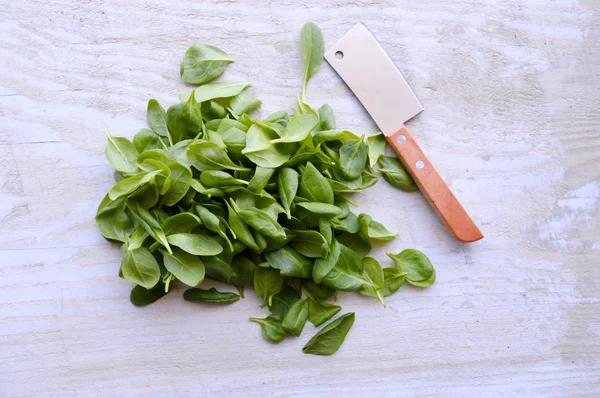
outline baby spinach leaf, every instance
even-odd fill
[[[192,94],[187,101],[171,106],[167,112],[167,124],[173,144],[182,140],[195,137],[201,130],[202,132],[203,122],[201,108]]]
[[[241,153],[258,166],[268,168],[276,168],[282,165],[289,159],[291,151],[287,144],[274,144],[270,142],[280,137],[272,126],[257,122],[249,128],[246,138],[246,146]]]
[[[291,217],[291,212],[290,207],[296,195],[298,188],[298,174],[295,170],[290,168],[284,167],[279,171],[278,178],[278,190],[280,198],[281,203],[287,215],[288,219],[292,218]]]
[[[312,273],[313,280],[317,283],[321,283],[326,276],[327,276],[337,263],[340,255],[340,246],[335,239],[333,239],[328,255],[323,259],[316,259]]]
[[[295,167],[302,164],[306,164],[308,162],[319,165],[332,165],[333,161],[325,154],[319,146],[312,148],[300,148],[288,161],[283,164],[284,167]]]
[[[341,307],[333,304],[326,303],[322,301],[317,297],[307,292],[308,298],[308,319],[316,328],[330,319],[341,310]]]
[[[231,265],[216,256],[211,256],[207,257],[202,257],[205,268],[206,277],[214,280],[226,283],[231,283],[231,280],[234,276],[235,272]],[[224,255],[223,253],[220,255]]]
[[[379,171],[387,182],[391,185],[406,191],[414,191],[418,189],[417,185],[397,158],[388,156],[381,156],[378,161],[379,165]]]
[[[200,259],[196,256],[188,253],[181,249],[177,248],[172,248],[172,254],[162,249],[158,249],[162,254],[165,267],[170,272],[180,281],[185,284],[193,287],[199,285],[204,280],[205,274],[205,270],[204,265]]]
[[[308,280],[303,282],[303,287],[309,292],[321,300],[327,300],[331,298],[334,294],[334,290],[324,285],[316,283],[312,280]]]
[[[132,141],[134,146],[139,153],[142,153],[147,150],[156,149],[166,149],[168,142],[153,131],[145,128],[141,128],[135,135]]]
[[[263,190],[268,183],[273,174],[274,174],[275,170],[274,168],[269,168],[257,167],[253,176],[248,184],[248,190],[253,193],[258,194]]]
[[[227,172],[216,170],[206,170],[201,173],[200,177],[200,181],[204,186],[213,187],[222,187],[234,185],[244,185],[249,184],[245,181],[241,180],[235,178]]]
[[[342,210],[336,206],[331,204],[314,202],[300,202],[295,205],[305,209],[310,212],[318,215],[325,218],[330,219],[340,215],[342,212]]]
[[[332,244],[333,236],[333,232],[330,221],[322,217],[319,221],[319,230],[320,234],[324,237],[327,243],[327,245],[331,245]]]
[[[363,275],[370,283],[363,285],[359,292],[364,295],[377,298],[382,304],[385,307],[383,299],[384,277],[384,273],[378,261],[371,257],[364,257],[362,260],[364,270]]]
[[[125,250],[123,254],[121,265],[121,269],[123,276],[127,281],[135,283],[145,288],[149,289],[156,285],[160,278],[160,269],[156,260],[147,248],[138,248],[134,250]]]
[[[162,225],[162,229],[166,235],[172,234],[183,233],[189,233],[195,228],[201,225],[201,221],[196,215],[189,212],[184,212],[171,216],[164,221]]]
[[[287,111],[283,110],[282,111],[278,111],[271,114],[264,119],[263,122],[278,122],[278,121],[286,119],[288,115]]]
[[[258,297],[263,298],[263,307],[268,303],[272,303],[272,297],[280,291],[283,287],[284,278],[280,274],[279,270],[274,268],[256,267],[254,273],[254,288]]]
[[[187,193],[191,185],[192,179],[192,173],[190,169],[184,165],[178,162],[171,162],[168,166],[171,172],[171,185],[163,199],[163,204],[167,206],[172,206],[179,202]]]
[[[216,233],[224,239],[227,243],[231,251],[233,251],[233,248],[228,236],[227,235],[227,227],[224,222],[211,212],[205,207],[200,205],[196,205],[195,208],[197,213],[201,220],[203,225],[208,229]]]
[[[355,313],[351,312],[341,316],[327,325],[319,332],[314,336],[309,341],[303,348],[303,352],[308,354],[325,355],[331,355],[337,351],[344,341],[347,334],[354,323],[355,317]]]
[[[191,254],[201,256],[211,256],[219,254],[223,251],[223,247],[213,238],[207,235],[187,233],[178,233],[167,236],[167,241],[172,245],[180,248]]]
[[[248,209],[243,209],[238,212],[243,221],[253,228],[266,236],[276,240],[286,239],[286,234],[282,227],[269,214],[262,210],[254,208],[246,208]]]
[[[157,185],[153,183],[145,185],[130,195],[129,194],[128,201],[131,202],[136,202],[140,207],[145,209],[149,209],[153,207],[158,203],[159,197],[159,190]]]
[[[279,269],[282,276],[305,278],[310,278],[312,273],[313,262],[300,254],[295,250],[288,246],[285,246],[277,250],[264,254],[271,267]]]
[[[167,163],[164,163],[160,161],[150,158],[145,159],[139,166],[143,171],[149,172],[159,170],[160,172],[155,177],[156,186],[160,189],[160,194],[163,195],[171,188],[172,182],[171,171],[167,165],[168,161],[168,158],[165,156]]]
[[[244,297],[243,290],[244,286],[252,285],[254,278],[254,274],[256,267],[255,263],[245,257],[241,256],[236,256],[232,261],[231,266],[234,271],[234,273],[230,280],[230,283],[238,288],[239,291],[242,298]]]
[[[397,268],[383,268],[384,280],[384,285],[382,293],[383,297],[389,296],[399,290],[403,283],[404,283],[407,272],[402,271],[400,268]]]
[[[352,248],[355,253],[362,258],[368,254],[371,250],[371,245],[368,239],[363,234],[359,232],[360,233],[344,233],[338,236],[337,237],[338,242],[341,243],[347,247]]]
[[[260,324],[263,337],[268,341],[275,343],[282,341],[289,333],[282,327],[282,319],[279,317],[274,315],[270,315],[263,319],[253,317],[249,318],[251,321],[256,322]]]
[[[380,157],[384,155],[386,146],[386,139],[382,132],[377,132],[379,133],[369,136],[366,140],[367,142],[369,166],[372,167],[377,163]]]
[[[188,139],[189,140],[184,140],[176,143],[168,149],[167,154],[170,160],[179,162],[187,167],[191,167],[191,163],[188,159],[187,153],[190,146],[194,140]]]
[[[292,305],[294,303],[300,299],[300,294],[293,288],[289,286],[284,285],[281,291],[276,294],[272,296],[272,300],[268,307],[272,314],[278,316],[282,318],[285,316]]]
[[[423,253],[415,249],[406,249],[398,254],[386,253],[396,263],[396,267],[407,273],[406,277],[406,281],[414,286],[425,287],[431,286],[434,282],[436,277],[434,268],[427,256]]]
[[[320,131],[327,130],[335,130],[336,124],[334,115],[333,110],[331,106],[327,104],[323,104],[318,111],[320,123]]]
[[[207,130],[212,130],[207,123],[213,120],[220,122],[222,118],[227,117],[228,113],[227,109],[217,102],[215,101],[206,101],[201,104],[201,110],[203,115],[203,119],[208,122],[204,124]],[[209,125],[213,127],[213,124]]]
[[[365,214],[360,214],[358,217],[360,225],[361,231],[364,235],[371,239],[385,241],[390,241],[397,237],[399,234],[389,232],[383,225],[376,221],[375,221],[369,216]]]
[[[346,142],[340,147],[339,154],[340,154],[339,161],[339,165],[338,169],[343,177],[349,180],[354,180],[359,178],[365,167],[367,159],[367,154],[368,152],[367,147],[362,139],[357,140],[350,140]]]
[[[212,142],[202,142],[202,143],[191,145],[186,153],[189,161],[193,167],[200,171],[211,170],[222,170],[227,169],[245,171],[249,169],[237,165],[231,161],[224,150],[222,149],[216,144]]]
[[[167,123],[167,117],[165,111],[156,99],[152,99],[148,101],[147,112],[147,120],[148,124],[152,130],[158,135],[167,138],[172,146],[171,138],[168,130]]]
[[[369,284],[370,281],[365,278],[363,274],[364,270],[363,265],[361,261],[361,257],[353,250],[338,242],[340,248],[340,252],[337,263],[325,277],[321,283],[334,289],[342,291],[355,291],[361,289],[365,284]]]
[[[319,202],[333,205],[333,190],[323,175],[316,169],[312,163],[308,162],[304,171],[301,176],[298,194],[300,196],[307,199],[312,202]]]
[[[126,138],[122,137],[113,137],[108,131],[105,126],[105,131],[108,141],[108,145],[105,152],[106,157],[113,167],[118,171],[124,173],[134,173],[138,171],[136,160],[137,162],[138,152],[134,145]]]
[[[213,83],[204,84],[191,92],[179,95],[179,99],[183,102],[188,100],[192,95],[194,93],[195,100],[200,103],[219,98],[227,98],[236,96],[244,89],[250,86],[250,83],[241,83],[219,82],[211,82]]]
[[[332,142],[338,142],[344,143],[350,140],[360,140],[360,138],[353,133],[347,130],[339,131],[332,129],[330,130],[322,129],[314,135],[313,139],[316,146],[322,143]]]
[[[227,149],[227,153],[232,160],[239,161],[246,157],[242,153],[242,152],[246,146],[246,133],[239,129],[233,127],[220,134]]]
[[[308,318],[308,302],[305,298],[304,300],[298,300],[294,303],[291,306],[283,318],[282,323],[283,329],[296,336],[300,336]]]
[[[159,281],[153,288],[147,289],[143,286],[137,285],[133,288],[130,294],[130,301],[134,306],[141,307],[151,304],[168,294],[168,291],[166,291],[164,283]]]
[[[225,52],[215,46],[204,44],[197,44],[190,47],[186,52],[180,70],[181,79],[186,83],[200,85],[214,80],[223,74],[228,64],[234,62],[234,59],[229,57]]]
[[[234,208],[231,207],[227,201],[225,201],[228,208],[228,221],[231,229],[235,234],[238,239],[247,246],[255,251],[259,251],[259,248],[247,224],[243,220],[237,213]]]
[[[127,237],[133,230],[133,224],[125,212],[126,198],[122,198],[112,201],[107,194],[99,205],[95,219],[102,235],[109,241],[125,242]]]
[[[192,288],[184,291],[183,297],[186,301],[199,303],[222,304],[230,304],[235,302],[240,299],[240,295],[230,292],[219,292],[217,289],[213,288],[206,290],[198,288]]]
[[[240,115],[245,113],[249,113],[255,110],[260,107],[262,103],[253,93],[250,87],[246,87],[237,95],[231,98],[229,104],[230,107],[236,115]]]
[[[306,87],[309,80],[320,66],[323,60],[324,54],[324,42],[321,30],[319,28],[314,22],[309,22],[304,25],[301,34],[301,44],[302,54],[305,61],[305,68],[302,91],[302,100],[305,102]]]
[[[291,243],[292,246],[297,252],[306,257],[313,258],[325,258],[329,251],[327,240],[318,232],[310,230],[305,231],[294,231],[295,236]]]
[[[145,209],[144,209],[139,206],[134,202],[127,205],[133,216],[135,217],[137,224],[147,231],[150,236],[166,248],[169,253],[171,253],[171,249],[167,240],[165,234],[160,225],[159,221],[150,213]]]
[[[292,117],[289,121],[281,137],[269,141],[271,144],[280,143],[300,142],[307,138],[310,133],[318,123],[319,119],[317,115],[313,114],[300,114]]]

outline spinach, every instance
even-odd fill
[[[391,185],[406,191],[414,191],[418,189],[417,185],[397,158],[388,156],[381,156],[378,161],[379,167],[378,171],[382,174],[383,178]]]
[[[312,338],[309,341],[303,348],[303,352],[308,354],[325,355],[331,355],[337,351],[344,341],[347,334],[353,325],[355,318],[355,314],[352,312],[345,314],[327,325]]]
[[[257,295],[263,299],[263,307],[268,303],[272,303],[272,297],[280,291],[283,287],[284,278],[280,275],[279,270],[268,267],[259,267],[254,270],[254,287]]]
[[[415,249],[407,249],[396,255],[389,253],[386,254],[396,263],[396,267],[406,273],[405,277],[407,282],[415,286],[422,287],[429,287],[434,283],[436,276],[435,270],[427,256],[423,253]]]
[[[229,292],[220,292],[213,288],[207,290],[196,288],[192,288],[185,291],[182,297],[187,301],[199,303],[222,304],[229,304],[238,301],[241,297],[237,294]]]
[[[229,57],[225,52],[215,46],[203,44],[198,44],[191,47],[186,51],[183,62],[181,65],[180,72],[181,79],[186,83],[191,84],[203,84],[214,80],[223,74],[227,66],[235,60]]]
[[[348,195],[361,192],[376,184],[375,163],[386,181],[404,190],[417,190],[416,185],[396,158],[384,156],[386,139],[381,132],[367,138],[337,127],[332,107],[326,104],[314,108],[306,99],[307,83],[323,62],[324,44],[321,30],[312,22],[302,28],[301,46],[305,67],[301,94],[296,95],[296,112],[278,111],[261,120],[248,115],[263,104],[254,94],[249,83],[216,81],[234,59],[219,48],[206,44],[194,44],[185,54],[180,70],[181,80],[191,85],[189,93],[179,94],[180,102],[165,109],[156,99],[149,99],[146,111],[147,127],[138,131],[132,140],[107,133],[106,157],[115,170],[113,174],[115,183],[98,207],[95,218],[100,232],[107,240],[121,244],[122,255],[119,276],[135,284],[129,297],[134,306],[145,306],[163,297],[177,281],[192,287],[183,294],[185,300],[206,303],[231,303],[244,297],[244,288],[251,286],[271,313],[265,318],[250,318],[260,324],[264,338],[277,343],[289,334],[300,335],[308,319],[318,327],[342,311],[340,306],[326,302],[342,291],[354,291],[381,301],[401,288],[405,280],[412,285],[426,287],[436,280],[435,270],[424,254],[411,248],[391,257],[397,264],[391,268],[382,268],[378,261],[370,257],[371,241],[390,241],[397,236],[366,214],[355,215],[348,205],[357,206]],[[304,346],[304,352],[326,355],[336,352],[355,319],[351,312],[328,324]],[[235,286],[240,293],[222,292],[201,285],[205,278]]]
[[[260,324],[263,337],[268,341],[275,343],[282,341],[289,333],[282,327],[282,318],[274,315],[270,315],[263,319],[253,317],[249,318],[252,321]]]

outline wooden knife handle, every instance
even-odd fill
[[[387,140],[394,150],[402,163],[414,180],[427,200],[457,239],[464,242],[472,242],[482,239],[483,235],[425,155],[406,127],[402,125],[397,131],[390,135],[386,135]]]

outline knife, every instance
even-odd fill
[[[325,53],[325,58],[358,98],[384,134],[389,145],[393,148],[401,162],[415,181],[420,190],[433,208],[458,240],[465,242],[472,242],[483,238],[483,235],[425,155],[404,123],[424,110],[421,104],[408,84],[384,50],[363,24],[358,23]]]

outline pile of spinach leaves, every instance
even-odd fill
[[[420,251],[407,249],[397,255],[389,254],[396,266],[382,268],[377,260],[368,256],[372,241],[389,241],[397,236],[366,214],[355,214],[348,206],[355,205],[346,195],[372,187],[379,179],[373,168],[378,163],[379,171],[390,184],[408,191],[418,189],[398,160],[384,155],[386,142],[381,132],[368,138],[337,128],[332,108],[326,104],[315,110],[306,101],[306,85],[323,61],[324,45],[321,30],[313,23],[307,23],[301,31],[301,50],[306,63],[301,96],[297,96],[297,108],[294,116],[280,110],[259,121],[248,115],[261,105],[247,83],[214,82],[234,60],[217,47],[201,44],[189,48],[180,67],[183,82],[199,87],[180,97],[181,101],[165,110],[154,98],[148,102],[147,115],[148,127],[139,131],[132,140],[107,134],[106,157],[116,170],[114,174],[116,182],[99,205],[95,220],[105,239],[122,244],[121,278],[136,284],[129,299],[136,306],[149,305],[169,293],[175,280],[192,287],[182,294],[186,301],[222,304],[233,303],[244,297],[245,288],[251,286],[271,313],[265,318],[249,318],[260,324],[265,340],[277,343],[290,335],[299,336],[308,320],[316,327],[325,323],[341,311],[341,307],[330,302],[337,292],[357,292],[380,301],[397,291],[405,281],[419,287],[428,287],[435,281],[435,272],[428,258]],[[337,351],[354,322],[354,313],[347,313],[328,324],[302,348],[305,353],[329,355]],[[206,277],[237,287],[238,293],[198,288]]]

